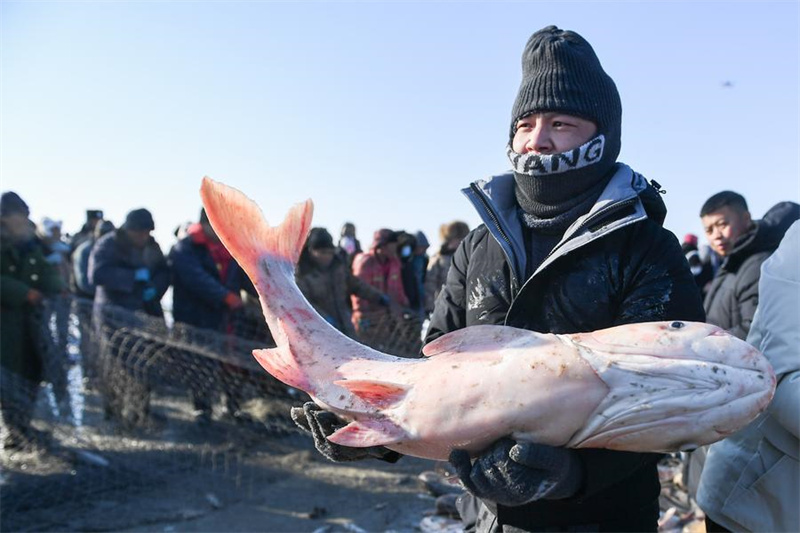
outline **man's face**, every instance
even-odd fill
[[[309,249],[309,253],[312,259],[317,265],[323,269],[326,269],[332,262],[335,256],[335,249],[331,248],[325,248],[323,249]]]
[[[561,113],[536,113],[525,117],[519,120],[516,125],[516,131],[512,143],[512,149],[519,154],[535,153],[544,155],[569,151],[586,143],[597,134],[597,126],[591,121]]]
[[[149,241],[151,233],[151,230],[133,230],[127,229],[126,231],[127,235],[132,243],[136,248],[144,248]]]
[[[19,213],[14,213],[0,217],[0,222],[2,229],[3,238],[7,238],[12,242],[22,242],[31,238],[36,231],[26,215]]]
[[[748,211],[739,209],[729,206],[724,206],[718,210],[701,217],[701,221],[707,238],[712,249],[723,258],[729,254],[738,238],[746,232],[750,227],[752,223],[750,215]]]

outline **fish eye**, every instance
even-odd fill
[[[679,321],[675,321],[671,323],[669,327],[672,329],[679,329],[684,327],[685,325],[683,322]]]

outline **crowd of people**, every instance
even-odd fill
[[[463,190],[484,222],[472,230],[458,220],[441,226],[439,249],[430,257],[426,235],[385,228],[376,231],[368,248],[362,251],[353,223],[343,225],[337,244],[327,228],[311,228],[296,271],[297,284],[320,315],[346,335],[383,349],[392,336],[378,324],[413,322],[428,322],[418,346],[469,325],[500,324],[546,333],[578,333],[631,323],[657,321],[709,321],[758,346],[774,365],[780,380],[773,404],[746,432],[710,446],[704,470],[705,449],[693,453],[694,493],[705,512],[709,531],[797,531],[798,440],[797,413],[799,380],[797,275],[800,204],[781,202],[756,221],[742,195],[725,190],[709,198],[698,212],[709,246],[690,233],[681,242],[662,225],[667,211],[658,185],[617,160],[621,143],[621,102],[615,83],[603,69],[590,44],[577,33],[549,26],[532,34],[522,54],[522,81],[512,109],[506,148],[511,171],[472,183]],[[68,290],[93,299],[98,323],[107,304],[162,317],[160,301],[170,284],[174,289],[173,315],[176,322],[231,333],[230,317],[253,295],[252,286],[215,234],[204,214],[178,234],[179,239],[166,256],[151,235],[155,221],[146,209],[132,210],[118,229],[105,221],[100,211],[87,211],[87,225],[68,242],[62,239],[59,223],[47,219],[34,229],[26,203],[12,191],[2,196],[2,358],[4,382],[12,373],[29,381],[24,397],[35,395],[38,364],[27,324],[41,299]],[[476,457],[455,449],[449,459],[466,490],[458,502],[458,512],[468,531],[656,531],[660,488],[657,466],[662,454],[563,448],[503,438]],[[340,424],[335,415],[310,402],[291,411],[298,426],[313,432],[318,451],[335,461],[375,458],[396,462],[400,455],[380,447],[349,449],[325,438]],[[200,392],[193,398],[201,420],[209,417],[209,398]],[[22,434],[30,413],[10,420],[3,409],[5,424]]]
[[[15,192],[8,191],[2,194],[2,284],[3,336],[2,364],[6,396],[2,402],[6,432],[4,444],[8,449],[20,448],[29,440],[31,414],[46,358],[37,339],[48,317],[42,316],[42,301],[47,298],[56,305],[60,353],[67,359],[67,325],[71,297],[92,302],[92,330],[108,350],[114,346],[108,339],[119,326],[119,311],[129,312],[124,320],[147,315],[148,328],[160,323],[163,333],[169,329],[162,300],[170,286],[172,290],[171,317],[184,336],[195,330],[272,340],[262,319],[254,287],[216,235],[203,209],[197,220],[175,229],[176,241],[166,253],[152,235],[156,223],[148,209],[132,209],[119,226],[104,218],[102,209],[86,210],[86,224],[71,236],[62,231],[62,222],[44,216],[38,224],[31,220],[28,204]],[[422,324],[430,313],[448,261],[468,230],[466,223],[457,221],[441,225],[442,247],[428,258],[429,242],[424,234],[382,229],[376,232],[367,250],[362,250],[353,223],[344,223],[337,244],[327,228],[314,227],[308,235],[297,269],[296,283],[319,314],[344,334],[387,351],[400,351],[404,355],[415,355],[420,348]],[[135,384],[101,379],[96,382],[102,393],[107,416],[136,411],[137,422],[150,416],[146,399],[138,410],[122,405],[133,400],[121,397],[121,390]],[[212,421],[213,394],[199,386],[190,392],[199,423]],[[225,408],[236,419],[246,419],[235,393],[225,394]],[[49,376],[64,413],[69,411],[65,379],[55,380]],[[81,337],[81,351],[94,349],[87,345],[90,334]],[[119,362],[113,370],[124,377],[124,364]]]

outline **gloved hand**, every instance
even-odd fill
[[[137,281],[146,282],[150,280],[150,272],[148,268],[142,267],[143,268],[136,269],[134,275],[134,280]]]
[[[157,289],[154,287],[146,287],[143,291],[142,295],[143,301],[147,302],[151,301],[155,299],[157,295]]]
[[[576,452],[570,449],[531,443],[518,443],[505,437],[494,444],[471,463],[468,451],[462,450],[452,450],[448,460],[454,467],[458,476],[467,489],[477,497],[508,506],[516,506],[542,499],[558,499],[570,497],[578,491],[582,482],[583,468],[581,461]]]
[[[382,446],[376,446],[365,448],[358,448],[338,445],[327,440],[328,436],[338,429],[348,424],[330,411],[325,411],[313,402],[307,402],[301,407],[293,407],[290,412],[292,420],[302,429],[312,435],[315,446],[320,453],[333,462],[346,462],[366,459],[371,457],[392,463],[396,462],[402,455]]]

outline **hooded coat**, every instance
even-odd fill
[[[443,291],[439,296],[426,337],[426,343],[456,329],[479,324],[503,324],[539,332],[564,334],[591,331],[629,323],[669,320],[704,321],[702,301],[677,238],[661,226],[667,211],[658,193],[644,178],[623,164],[617,163],[612,178],[589,213],[578,218],[528,279],[524,235],[515,198],[513,173],[504,174],[471,184],[464,192],[484,221],[465,238],[454,255]],[[585,473],[582,488],[572,498],[534,502],[517,507],[505,507],[487,501],[481,514],[499,525],[530,531],[567,524],[602,524],[606,527],[631,527],[632,522],[641,523],[641,529],[652,528],[658,513],[659,482],[656,467],[661,455],[594,449],[578,449]],[[485,511],[486,507],[493,509],[490,517]]]
[[[716,273],[705,299],[704,305],[708,322],[723,328],[739,338],[744,340],[749,332],[759,300],[758,287],[761,265],[775,251],[789,226],[800,217],[800,205],[792,202],[782,202],[777,204],[766,213],[762,220],[756,221],[751,229],[739,238],[731,251],[724,259]]]

